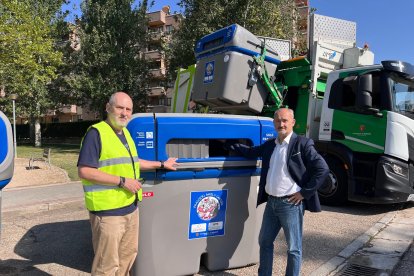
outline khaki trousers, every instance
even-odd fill
[[[133,213],[123,216],[97,216],[90,213],[90,220],[92,232],[92,240],[95,256],[93,261],[91,275],[115,275],[119,276],[128,275],[131,268],[136,258],[138,249],[139,212],[137,208]]]

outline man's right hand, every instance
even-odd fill
[[[126,178],[125,180],[125,184],[123,188],[129,191],[134,194],[139,191],[142,187],[142,183],[135,179]]]

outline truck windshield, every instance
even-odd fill
[[[396,75],[392,74],[390,77],[390,85],[392,93],[393,101],[393,110],[397,112],[407,116],[414,119],[414,81],[401,78]]]

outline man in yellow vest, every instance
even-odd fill
[[[83,140],[78,162],[78,173],[83,183],[86,206],[90,213],[90,220],[92,232],[92,242],[95,255],[92,266],[91,275],[128,275],[137,255],[138,247],[138,234],[139,218],[137,204],[142,198],[141,182],[139,182],[140,170],[148,170],[160,168],[176,170],[176,158],[170,158],[164,162],[139,159],[134,142],[126,126],[131,117],[133,109],[132,99],[125,92],[115,92],[106,105],[107,119],[90,127]]]

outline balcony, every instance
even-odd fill
[[[305,6],[308,7],[309,5],[309,1],[307,0],[295,0],[295,4],[297,7],[301,7]]]
[[[75,105],[66,105],[68,106],[64,106],[58,109],[59,111],[60,112],[66,114],[75,114],[73,115],[77,114],[77,106]]]
[[[150,39],[153,44],[160,43],[162,42],[162,39],[164,35],[164,32],[150,32]]]
[[[162,52],[158,50],[154,50],[152,51],[148,51],[144,53],[144,56],[146,60],[161,60],[161,59],[163,56]]]
[[[150,72],[150,76],[151,74],[152,78],[157,79],[164,79],[166,76],[166,68],[158,68],[156,69],[151,69],[149,70]]]
[[[164,25],[166,22],[166,14],[165,12],[161,10],[162,11],[153,12],[148,14],[149,18],[149,26],[151,26]]]
[[[151,87],[149,93],[148,91],[148,96],[151,97],[157,97],[166,95],[166,92],[164,87]]]

